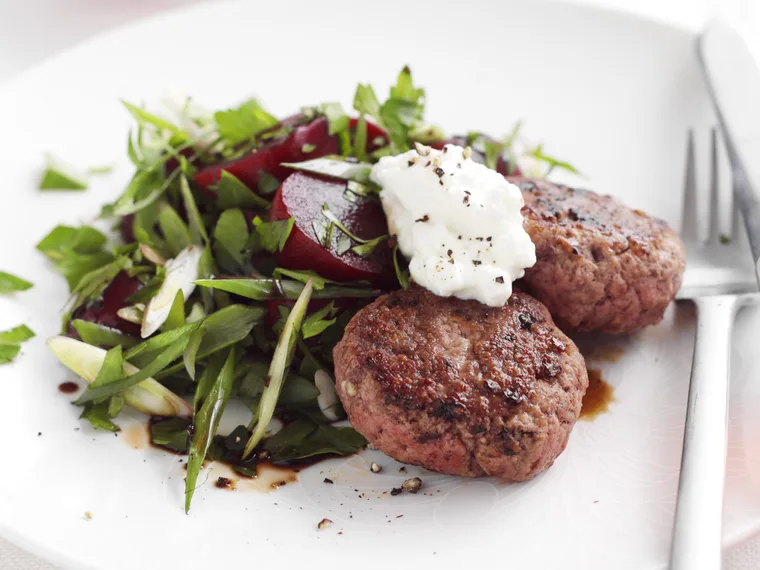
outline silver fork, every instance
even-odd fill
[[[741,245],[741,229],[733,212],[729,241],[719,232],[720,212],[724,203],[721,186],[719,182],[717,133],[714,128],[710,135],[709,229],[707,242],[699,238],[698,203],[694,134],[690,131],[688,135],[682,236],[687,248],[687,271],[678,298],[693,300],[697,310],[697,326],[689,392],[678,495],[671,555],[671,570],[718,570],[721,564],[722,515],[728,418],[728,397],[731,335],[735,313],[748,299],[747,293],[758,291],[748,254]]]

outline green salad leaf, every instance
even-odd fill
[[[281,333],[269,368],[268,379],[261,397],[257,415],[258,420],[251,436],[245,447],[243,458],[249,457],[264,435],[267,427],[274,414],[275,408],[300,335],[300,330],[312,292],[312,284],[310,280],[305,286],[288,317]]]
[[[240,209],[235,208],[223,211],[218,221],[214,230],[214,249],[218,256],[220,253],[225,254],[231,258],[237,266],[242,266],[245,262],[243,251],[246,247],[249,235],[248,228],[248,224],[244,215]]]
[[[119,427],[110,420],[117,417],[124,405],[124,398],[117,393],[107,398],[97,401],[91,401],[85,404],[84,409],[80,417],[88,420],[94,428],[112,431],[120,431]],[[123,377],[123,365],[122,348],[119,344],[107,351],[99,371],[95,379],[90,386],[95,388],[110,385]]]
[[[567,171],[574,174],[580,174],[580,172],[570,163],[557,159],[546,154],[543,150],[543,146],[539,143],[533,150],[528,152],[526,155],[547,164],[548,169],[544,176],[548,176],[557,168]]]
[[[192,243],[199,245],[203,245],[208,244],[209,239],[202,216],[201,215],[194,197],[191,190],[186,176],[182,175],[180,178],[180,191],[182,196],[183,204],[189,220],[189,227]]]
[[[334,301],[333,302],[305,318],[302,325],[302,333],[304,340],[319,335],[336,322],[336,318],[327,318],[335,313]]]
[[[48,155],[46,168],[43,172],[39,185],[39,190],[68,190],[79,191],[88,189],[88,182],[84,176],[74,171],[72,167],[66,165]]]
[[[233,145],[249,141],[264,131],[278,125],[279,121],[265,110],[256,99],[251,98],[236,108],[215,112],[214,117],[219,135],[225,140]]]
[[[35,337],[35,333],[28,327],[22,324],[7,331],[0,332],[0,344],[15,343],[22,343]]]
[[[292,217],[285,220],[272,221],[266,222],[262,221],[258,218],[254,220],[255,230],[259,238],[259,242],[262,248],[271,253],[282,251],[296,221]]]
[[[6,272],[0,271],[0,293],[8,293],[27,290],[34,286],[32,283],[22,278]]]
[[[50,260],[54,262],[57,270],[64,275],[73,293],[80,281],[85,275],[102,267],[113,260],[113,255],[105,250],[106,238],[101,232],[88,226],[83,226],[78,228],[67,226],[57,226],[37,245],[37,249],[46,255]]]
[[[319,455],[350,455],[367,445],[367,441],[364,437],[351,427],[338,427],[330,425],[316,425],[306,420],[298,420],[289,424],[266,442],[265,449],[270,452],[273,461],[291,461]]]
[[[224,291],[257,301],[280,299],[297,299],[304,287],[303,282],[275,279],[238,278],[240,279],[219,279],[199,280],[194,283],[199,286]],[[325,285],[322,289],[314,291],[312,297],[324,299],[351,298],[368,298],[377,296],[377,290],[367,287],[336,285]]]
[[[0,343],[0,365],[9,363],[13,362],[19,353],[21,348],[20,344],[14,343]]]
[[[223,169],[219,182],[211,188],[217,193],[217,205],[221,210],[225,210],[233,208],[248,208],[262,210],[267,210],[271,207],[269,202],[255,193],[236,177],[227,171]],[[279,187],[279,180],[277,184]]]
[[[208,450],[213,440],[224,410],[229,399],[234,379],[235,356],[235,348],[231,347],[221,370],[211,386],[208,395],[204,398],[202,406],[194,416],[193,421],[194,427],[190,445],[185,490],[185,512],[189,512],[198,477]]]
[[[336,284],[337,282],[327,279],[310,270],[291,270],[278,267],[273,271],[273,277],[277,278],[288,277],[305,284],[311,279],[312,284],[315,291],[323,290],[327,284]]]
[[[140,341],[132,336],[126,335],[115,329],[93,322],[76,319],[72,321],[72,325],[81,339],[88,344],[98,346],[113,347],[119,345],[123,348],[130,348]]]
[[[149,128],[170,133],[177,141],[182,142],[190,138],[187,132],[173,124],[169,121],[123,100],[121,101],[124,106],[142,128]]]
[[[154,445],[166,448],[177,453],[187,453],[188,451],[192,421],[190,418],[178,417],[174,417],[150,422],[150,433],[151,441]]]

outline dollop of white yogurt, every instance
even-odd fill
[[[513,281],[523,276],[525,268],[531,267],[536,261],[534,245],[524,228],[521,209],[524,204],[519,188],[509,182],[500,174],[472,160],[468,149],[448,144],[441,151],[417,144],[416,149],[399,155],[384,157],[372,168],[371,179],[382,188],[380,196],[392,236],[396,235],[400,250],[410,261],[410,274],[414,281],[437,295],[473,299],[494,307],[503,306],[511,295]]]

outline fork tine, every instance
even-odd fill
[[[718,152],[717,143],[717,130],[713,125],[710,135],[710,162],[709,219],[708,242],[714,243],[719,240],[720,228],[719,180]]]
[[[688,132],[687,140],[686,163],[684,177],[684,186],[682,220],[682,229],[681,233],[685,241],[697,242],[698,238],[698,226],[696,176],[695,146],[694,143],[694,132],[691,128]]]

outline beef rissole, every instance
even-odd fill
[[[588,381],[584,360],[574,343],[555,326],[546,307],[528,295],[516,290],[505,307],[493,308],[475,301],[438,297],[418,286],[379,298],[352,318],[334,352],[337,390],[353,426],[380,449],[398,460],[444,473],[469,477],[489,475],[510,481],[523,481],[548,468],[565,448],[572,428],[578,417]]]
[[[680,239],[665,222],[620,204],[611,197],[539,180],[517,178],[510,180],[521,188],[525,202],[523,210],[524,226],[536,248],[537,263],[527,270],[520,284],[531,294],[547,306],[558,326],[566,332],[595,331],[610,333],[628,333],[659,322],[680,286],[685,266],[685,249]]]

